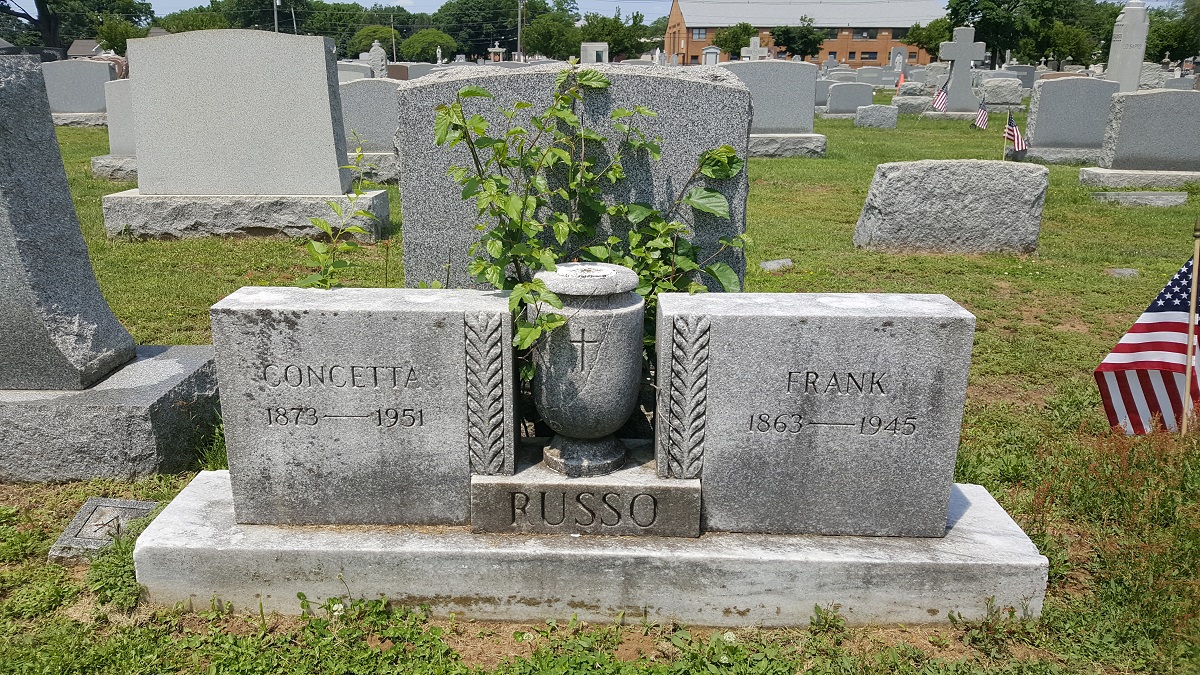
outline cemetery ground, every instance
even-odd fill
[[[86,565],[67,567],[46,563],[47,548],[88,496],[169,501],[193,475],[157,476],[141,482],[91,481],[54,485],[0,485],[0,673],[315,672],[588,672],[1075,673],[1200,672],[1200,433],[1182,439],[1164,432],[1134,439],[1108,431],[1091,371],[1190,254],[1192,226],[1200,212],[1200,186],[1192,185],[1188,206],[1139,209],[1093,202],[1077,181],[1078,167],[1052,166],[1038,255],[893,255],[855,251],[850,239],[877,163],[917,159],[1000,158],[1004,115],[993,114],[989,131],[970,129],[967,122],[924,121],[904,115],[896,132],[854,128],[849,120],[817,120],[816,132],[828,135],[828,159],[750,160],[748,291],[944,293],[977,315],[978,321],[956,481],[985,485],[1051,560],[1044,616],[1027,622],[999,608],[991,619],[934,626],[846,626],[834,607],[815,608],[809,628],[713,631],[624,617],[624,625],[578,625],[565,616],[541,626],[426,618],[419,608],[384,609],[377,601],[313,606],[307,618],[231,614],[216,605],[189,614],[177,608],[137,606],[129,537]],[[103,294],[139,344],[192,344],[209,342],[208,306],[243,285],[288,285],[308,272],[302,242],[281,240],[202,240],[149,242],[104,238],[99,197],[133,186],[91,179],[88,158],[107,152],[104,130],[59,128],[59,138],[79,216]],[[363,286],[400,285],[399,235],[390,242],[365,247],[346,283]],[[196,468],[221,467],[221,444],[218,436],[203,452]],[[785,258],[794,265],[765,273],[758,262]],[[1111,268],[1135,268],[1136,277],[1112,277]],[[398,226],[398,194],[392,189],[393,221]]]

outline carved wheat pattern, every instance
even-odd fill
[[[669,401],[668,476],[676,478],[699,478],[702,474],[706,412],[710,322],[706,316],[693,317],[678,317],[673,321],[671,371]]]
[[[474,474],[492,475],[501,473],[504,467],[504,384],[502,336],[502,316],[498,314],[467,314],[465,322],[465,345],[467,388],[468,441],[471,469]]]

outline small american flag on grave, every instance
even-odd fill
[[[1127,434],[1145,434],[1160,425],[1174,432],[1179,426],[1183,409],[1185,370],[1189,355],[1188,340],[1189,302],[1193,263],[1189,260],[1173,277],[1094,372],[1102,397],[1106,414],[1111,425],[1122,427]],[[1196,372],[1193,368],[1190,400],[1194,403],[1200,395]]]

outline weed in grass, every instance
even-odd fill
[[[0,572],[0,595],[3,599],[0,603],[0,617],[22,619],[30,619],[47,615],[62,605],[77,594],[79,590],[77,586],[70,582],[65,569],[57,565],[28,565],[16,570]]]
[[[133,552],[137,537],[167,504],[162,503],[146,517],[130,521],[123,532],[116,536],[111,543],[93,555],[85,579],[88,589],[95,594],[98,601],[121,611],[130,611],[137,605],[140,595],[140,587],[136,581]]]
[[[223,421],[218,418],[218,422],[200,449],[198,456],[198,466],[200,470],[205,471],[228,469],[228,461]]]
[[[34,557],[48,549],[48,542],[45,536],[41,531],[34,529],[23,529],[10,525],[0,525],[0,563],[6,563],[17,562]]]
[[[1034,632],[1034,622],[1016,618],[1017,609],[1012,607],[997,608],[994,603],[994,598],[990,597],[986,599],[986,616],[978,620],[966,620],[959,614],[952,612],[948,616],[952,626],[961,631],[961,639],[964,644],[975,649],[988,656],[994,658],[1007,655],[1013,642],[1027,640]]]

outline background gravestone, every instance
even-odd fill
[[[765,60],[728,62],[722,65],[745,83],[751,92],[754,113],[752,121],[749,154],[753,157],[825,157],[826,136],[813,133],[818,68],[813,64],[795,61],[773,59]]]
[[[1200,118],[1200,91],[1156,90],[1118,93],[1112,97],[1107,129],[1099,163],[1102,168],[1118,169],[1200,172],[1200,133],[1180,133],[1184,129],[1195,129],[1195,121]]]
[[[1120,92],[1137,91],[1142,76],[1149,25],[1149,18],[1145,4],[1142,0],[1129,0],[1115,21],[1109,51],[1109,60],[1106,66],[1106,78],[1119,82]]]
[[[0,389],[84,389],[135,357],[134,341],[113,315],[96,282],[67,183],[38,59],[30,56],[0,56],[0,158],[0,285],[6,290],[0,297]]]
[[[859,107],[871,105],[873,100],[873,86],[866,83],[837,83],[830,86],[825,116],[840,115],[852,119]]]
[[[464,105],[469,114],[481,113],[494,124],[507,123],[496,107],[526,100],[541,110],[548,104],[561,64],[509,70],[486,67],[436,73],[399,85],[399,118],[396,145],[399,154],[405,276],[405,285],[412,287],[422,282],[441,281],[449,287],[481,287],[467,274],[468,248],[479,236],[475,203],[461,199],[462,187],[445,173],[451,164],[466,165],[469,158],[462,143],[451,150],[435,145],[432,112],[437,105],[453,101],[460,87],[476,84],[490,90],[497,99],[469,98]],[[614,138],[608,116],[613,109],[646,106],[658,114],[656,118],[639,118],[636,123],[649,137],[662,136],[662,159],[654,163],[644,156],[627,156],[621,190],[607,198],[652,203],[662,208],[679,196],[680,182],[694,172],[700,152],[728,144],[743,158],[747,153],[750,125],[750,91],[732,74],[722,67],[662,68],[624,68],[617,65],[599,64],[590,66],[612,80],[612,86],[591,98],[580,110],[586,123]],[[720,249],[719,239],[744,232],[748,178],[744,171],[731,180],[706,182],[726,196],[730,206],[730,219],[681,211],[683,219],[692,223],[693,239],[705,259]],[[723,252],[718,259],[729,263],[741,278],[744,274],[745,256],[739,250]],[[597,237],[609,236],[603,227]]]
[[[91,169],[94,177],[114,180],[136,180],[136,149],[131,92],[131,81],[127,79],[118,79],[104,84],[107,113],[107,124],[109,144],[109,153],[91,158]]]
[[[974,41],[975,28],[959,27],[953,30],[954,41],[941,43],[939,53],[941,58],[951,62],[947,87],[947,113],[975,113],[979,105],[979,100],[970,89],[972,63],[983,59],[986,54],[986,44]]]
[[[43,63],[42,65],[51,113],[105,113],[105,83],[116,79],[116,72],[112,64],[105,62],[79,59]]]
[[[1111,97],[1119,90],[1119,82],[1094,78],[1066,78],[1054,80],[1042,80],[1035,83],[1031,100],[1026,133],[1028,144],[1027,157],[1051,163],[1064,162],[1098,162],[1108,122]]]
[[[401,81],[384,78],[362,78],[340,84],[341,109],[347,148],[351,161],[359,142],[365,155],[364,163],[371,168],[367,173],[378,181],[395,181],[396,163],[394,140],[397,122],[396,111],[397,104],[396,90]]]
[[[355,62],[337,62],[337,77],[339,83],[344,83],[363,78],[369,78],[374,77],[373,67],[368,64]]]

